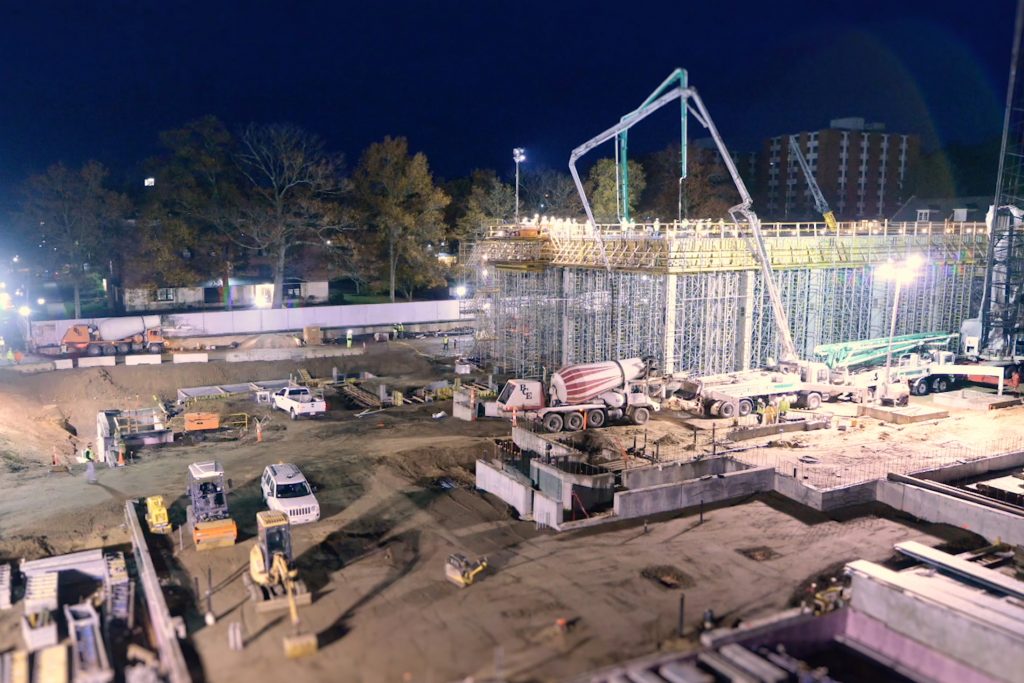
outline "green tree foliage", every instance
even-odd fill
[[[606,158],[597,161],[589,172],[585,186],[595,220],[599,223],[619,223],[619,214],[617,207],[617,186],[616,182],[617,172],[614,160]],[[629,199],[630,213],[634,217],[638,201],[646,187],[646,176],[641,163],[629,159],[628,168],[630,195]]]
[[[512,222],[515,214],[515,194],[514,187],[501,181],[493,170],[478,170],[472,171],[470,189],[462,204],[461,211],[457,216],[453,238],[461,240],[477,236],[485,226]]]
[[[521,181],[521,213],[526,216],[538,215],[559,218],[578,218],[583,215],[583,209],[577,189],[570,175],[566,172],[561,172],[550,169],[542,169],[522,174]]]
[[[644,166],[650,170],[648,189],[643,197],[642,212],[645,218],[651,220],[672,221],[678,218],[701,219],[729,219],[728,209],[740,200],[727,170],[716,151],[688,145],[687,176],[680,187],[680,147],[676,143],[646,157]]]
[[[193,284],[214,274],[220,274],[226,307],[230,308],[229,279],[243,260],[244,252],[231,235],[239,222],[244,178],[234,160],[236,140],[216,117],[208,116],[159,134],[164,153],[147,164],[157,182],[148,191],[140,222],[141,238],[136,256],[138,263],[136,281],[145,281],[154,286]]]
[[[435,185],[424,153],[409,154],[408,143],[404,137],[387,137],[382,141],[371,145],[365,150],[353,175],[353,196],[357,213],[368,238],[377,240],[386,264],[390,297],[394,302],[396,290],[400,288],[409,295],[414,288],[441,282],[441,268],[433,252],[429,248],[441,241],[444,235],[444,210],[450,200],[443,190]]]
[[[126,226],[124,221],[131,208],[129,200],[123,195],[105,187],[108,171],[97,161],[88,161],[79,169],[71,169],[61,163],[49,167],[45,173],[31,177],[26,185],[23,213],[28,229],[39,236],[40,262],[73,286],[75,317],[81,318],[81,287],[97,272],[103,272],[114,250],[121,245]]]
[[[270,255],[274,289],[272,306],[279,309],[282,305],[284,272],[290,250],[302,245],[324,246],[328,235],[340,227],[341,217],[334,201],[343,189],[340,173],[341,159],[327,155],[321,139],[291,124],[251,125],[240,135],[237,159],[239,170],[248,182],[244,185],[240,215],[231,232],[233,239],[245,249]]]

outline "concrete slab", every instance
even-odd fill
[[[112,356],[102,356],[98,357],[85,357],[77,359],[77,364],[79,368],[90,367],[97,367],[104,366],[111,367],[116,365],[116,357]]]
[[[74,359],[61,359],[53,361],[54,370],[58,370],[71,369],[74,367]]]
[[[207,363],[209,359],[208,353],[173,353],[173,363],[177,364],[184,363]]]
[[[1021,404],[1021,398],[1005,394],[1001,396],[969,389],[963,389],[958,391],[938,394],[934,395],[932,400],[936,404],[951,408],[983,411],[1009,407]]]
[[[889,407],[863,404],[858,406],[858,416],[865,416],[896,424],[907,424],[929,420],[945,418],[949,416],[949,411],[922,406]]]

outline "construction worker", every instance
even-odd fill
[[[779,421],[783,420],[790,409],[791,408],[791,404],[788,396],[783,396],[779,402],[778,413]]]
[[[398,332],[399,338],[404,338],[404,324],[399,322],[398,327]]]
[[[775,424],[776,414],[776,408],[773,403],[769,403],[769,404],[765,406],[764,413],[764,424],[769,425]]]
[[[346,347],[351,349],[353,341],[353,333],[350,328],[346,333]]]
[[[757,404],[755,412],[757,417],[757,424],[764,424],[765,413],[766,407],[764,400],[759,398],[757,401]]]
[[[446,353],[449,349],[449,337],[446,333],[443,339],[443,349]]]
[[[397,323],[392,325],[392,338],[396,340],[398,339],[398,337],[399,327]]]
[[[1017,395],[1018,400],[1021,396],[1021,377],[1020,372],[1015,370],[1012,374],[1009,381],[1009,385],[1012,392]]]
[[[87,445],[82,454],[85,461],[89,462],[93,461],[92,443],[90,441]]]

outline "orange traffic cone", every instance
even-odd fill
[[[125,450],[123,447],[119,449],[117,465],[121,467],[125,466]]]
[[[257,443],[261,443],[263,439],[262,436],[262,423],[257,420],[256,423],[256,429]]]

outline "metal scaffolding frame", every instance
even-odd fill
[[[603,240],[611,270],[606,270],[590,228],[543,232],[532,238],[488,236],[478,242],[470,258],[475,295],[464,305],[477,316],[476,355],[500,372],[533,378],[567,364],[650,355],[666,370],[709,374],[760,366],[779,355],[777,335],[761,274],[744,239],[725,229],[715,236],[700,236],[653,225],[609,228]],[[765,226],[766,244],[797,349],[802,356],[810,358],[815,345],[883,336],[894,296],[894,284],[874,277],[874,266],[915,253],[928,259],[921,277],[902,291],[897,328],[901,335],[930,329],[956,331],[979,301],[983,287],[987,234],[981,224],[932,224],[870,227],[829,234],[810,223],[795,227]]]

